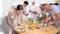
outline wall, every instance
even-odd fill
[[[3,17],[4,17],[8,14],[9,10],[11,7],[11,0],[4,0],[3,3]]]
[[[2,0],[0,0],[0,17],[2,17],[2,10],[3,12],[2,8],[3,10]]]
[[[60,0],[58,0],[59,5],[60,7]]]
[[[2,0],[0,0],[0,26],[2,24],[2,20],[3,8]]]
[[[9,11],[9,9],[10,9],[12,5],[23,4],[23,3],[25,0],[4,0],[3,3],[3,17],[7,15]],[[35,4],[39,6],[41,2],[43,4],[44,3],[52,3],[60,1],[60,0],[27,0],[29,3],[30,6],[31,4],[31,2],[34,1],[37,3]]]
[[[30,6],[32,1],[36,2],[36,5],[39,5],[40,3],[44,4],[42,3],[53,3],[58,1],[56,0],[27,0],[29,2]],[[15,4],[15,5],[18,4],[22,4],[25,0],[12,0],[12,5]]]

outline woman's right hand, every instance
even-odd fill
[[[18,26],[16,26],[12,29],[18,33],[21,32],[21,31]]]

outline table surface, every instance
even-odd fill
[[[28,31],[26,31],[18,34],[55,34],[59,31],[53,26],[51,25],[50,24],[44,32],[42,28],[38,29],[35,29],[31,30],[31,29]]]

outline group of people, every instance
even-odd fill
[[[53,25],[56,27],[57,27],[58,31],[59,29],[58,34],[60,33],[60,7],[58,5],[54,5],[45,3],[46,4],[41,4],[39,7],[35,5],[35,2],[32,2],[32,5],[28,6],[29,5],[28,1],[24,1],[24,4],[22,6],[21,4],[17,5],[17,7],[16,8],[12,7],[7,16],[7,21],[8,25],[12,28],[12,34],[19,34],[17,33],[22,32],[17,28],[22,27],[25,31],[26,28],[25,27],[26,23],[22,21],[29,19],[28,18],[36,19],[37,17],[37,16],[45,18],[45,22],[48,24]]]

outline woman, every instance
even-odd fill
[[[22,5],[17,5],[17,7],[14,11],[10,11],[7,17],[7,19],[9,26],[13,29],[13,33],[11,34],[17,34],[17,33],[21,31],[17,28],[19,28],[18,24],[23,28],[24,28],[24,24],[22,22],[22,18],[21,20],[22,16],[23,12],[24,12],[23,7]],[[13,23],[12,25],[12,20],[10,19],[13,19]]]
[[[7,23],[7,17],[6,15],[3,19],[1,26],[2,31],[6,34],[9,34],[11,32],[11,28],[10,27]],[[12,6],[10,10],[11,11],[13,12],[15,10],[15,6]],[[7,29],[7,27],[8,27],[8,28]]]

